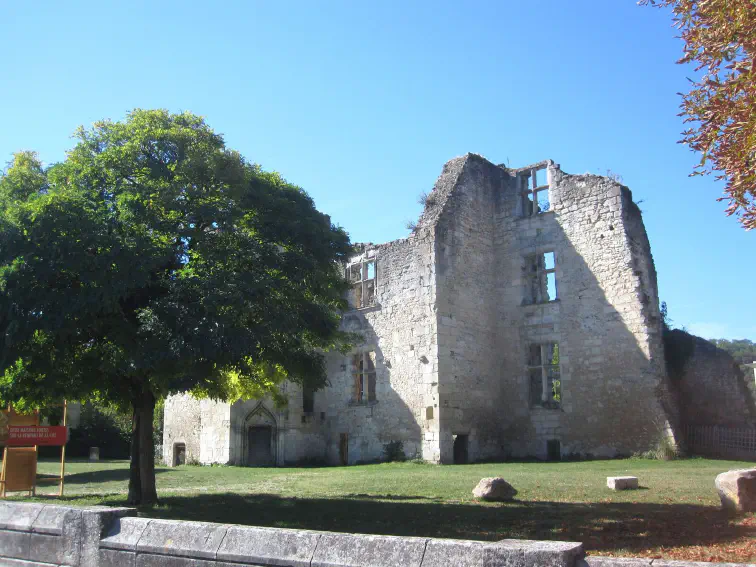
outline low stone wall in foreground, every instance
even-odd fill
[[[584,558],[582,544],[567,542],[508,540],[492,543],[456,540],[348,534],[154,519],[135,517],[134,509],[101,507],[79,508],[32,503],[0,502],[0,565],[17,566],[119,567],[212,567],[274,566],[305,567],[541,567],[609,567],[616,565],[667,567],[687,565],[691,563],[639,560],[635,563],[613,558]]]

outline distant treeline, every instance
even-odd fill
[[[756,362],[756,343],[747,339],[732,340],[722,339],[708,339],[716,346],[726,351],[741,365]]]

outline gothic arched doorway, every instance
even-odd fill
[[[276,465],[277,433],[277,425],[274,415],[260,404],[247,417],[244,422],[244,453],[244,462],[245,466],[267,467]]]

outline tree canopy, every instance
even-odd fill
[[[733,340],[723,339],[709,339],[713,344],[729,353],[736,361],[740,365],[750,364],[756,361],[756,343],[748,339],[737,339]]]
[[[64,397],[71,399],[97,398],[133,408],[134,422],[129,500],[133,503],[156,502],[151,424],[156,399],[174,392],[193,391],[200,395],[227,400],[272,394],[285,378],[320,388],[326,381],[323,351],[344,345],[348,337],[338,330],[346,283],[339,265],[352,251],[347,234],[316,209],[310,196],[275,173],[266,172],[227,147],[199,116],[136,109],[122,122],[104,121],[76,132],[77,143],[63,162],[46,168],[33,152],[18,153],[0,179],[0,329],[4,341],[0,353],[0,398],[33,405]]]
[[[726,180],[724,200],[728,201],[727,215],[736,214],[746,229],[756,228],[756,66],[756,2],[748,0],[640,0],[640,4],[672,8],[674,24],[679,30],[685,43],[683,57],[677,62],[694,64],[701,76],[692,82],[690,93],[682,94],[681,114],[691,126],[683,132],[681,141],[693,150],[701,153],[701,159],[692,175],[715,173],[717,178]]]

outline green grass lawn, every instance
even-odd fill
[[[746,562],[756,560],[756,517],[731,518],[721,510],[713,481],[717,474],[730,469],[754,467],[753,463],[697,459],[672,461],[630,459],[582,462],[485,464],[450,466],[401,463],[321,468],[259,468],[183,466],[156,470],[160,506],[139,511],[146,516],[292,528],[485,540],[516,538],[582,541],[590,553]],[[125,505],[128,476],[128,462],[67,462],[64,502],[75,505]],[[514,503],[483,503],[473,500],[471,491],[481,477],[503,476],[519,491]],[[613,492],[606,487],[606,476],[633,475],[639,477],[641,490]],[[39,473],[56,474],[58,463],[42,462]],[[42,500],[52,487],[38,490]]]

